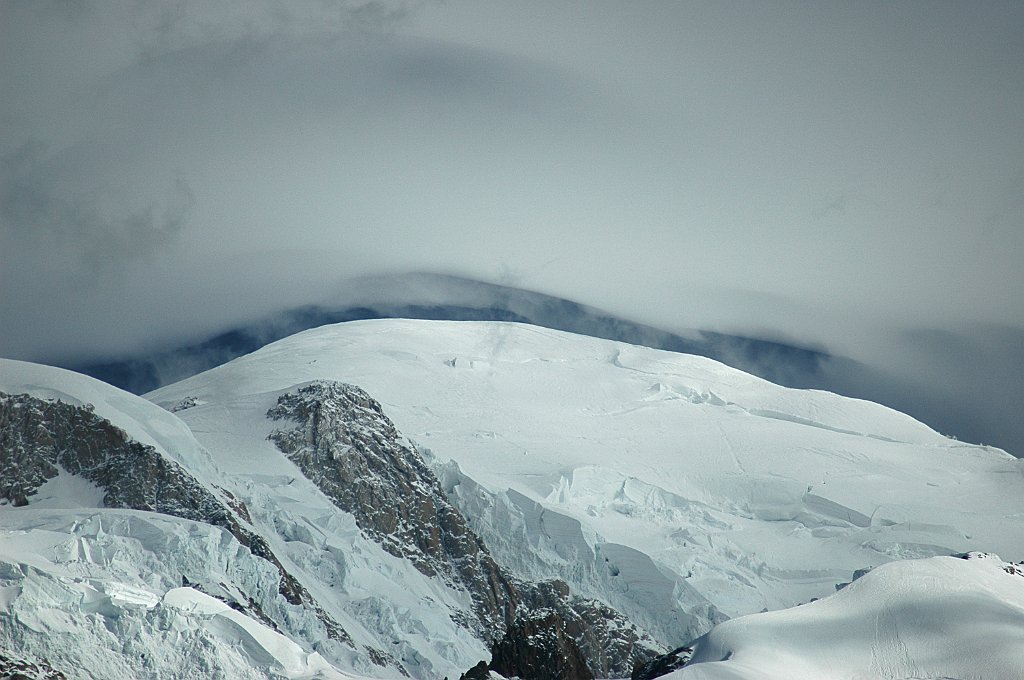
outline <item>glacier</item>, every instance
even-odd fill
[[[823,595],[858,569],[894,560],[982,549],[1011,557],[1023,551],[1024,464],[1003,451],[950,440],[908,416],[876,404],[817,391],[786,389],[711,360],[512,323],[386,320],[347,323],[304,332],[202,374],[150,393],[147,398],[166,406],[194,396],[208,405],[178,413],[230,473],[245,474],[233,452],[267,448],[266,402],[250,407],[259,396],[323,377],[359,385],[379,400],[398,429],[443,465],[453,463],[486,493],[505,495],[524,523],[532,511],[580,523],[577,535],[544,534],[544,560],[559,566],[560,554],[609,543],[650,557],[635,578],[646,582],[665,572],[680,578],[730,616],[791,606]],[[496,552],[502,542],[484,512],[466,513]],[[629,571],[637,561],[625,559],[619,569]],[[540,509],[523,510],[529,500]]]
[[[43,660],[72,678],[101,667],[113,678],[142,677],[173,667],[185,678],[205,673],[222,677],[454,677],[490,655],[473,584],[426,567],[407,544],[396,547],[366,523],[381,507],[349,506],[280,447],[283,422],[269,416],[281,402],[311,385],[337,383],[364,389],[396,429],[393,441],[371,422],[362,434],[419,455],[431,472],[409,489],[425,489],[437,479],[431,508],[449,501],[519,593],[562,592],[558,585],[531,592],[531,583],[566,584],[565,615],[587,602],[628,618],[590,641],[606,645],[612,630],[636,650],[666,650],[698,639],[694,658],[681,677],[756,677],[743,659],[771,657],[780,678],[788,664],[812,677],[900,677],[897,672],[968,668],[938,657],[934,664],[903,663],[862,635],[850,643],[881,654],[875,667],[804,648],[789,621],[813,627],[853,611],[865,621],[888,610],[893,626],[913,626],[926,651],[940,634],[980,654],[956,621],[989,615],[991,602],[979,598],[955,613],[937,606],[928,611],[945,625],[921,626],[916,605],[887,610],[882,593],[909,592],[908,603],[927,601],[927,594],[891,584],[984,582],[1002,562],[993,558],[958,560],[947,555],[984,551],[1019,560],[1024,549],[1024,466],[1001,450],[957,442],[892,409],[819,391],[784,388],[707,359],[513,323],[384,320],[345,323],[304,332],[140,398],[69,371],[11,361],[0,362],[0,391],[87,408],[186,472],[232,519],[220,526],[192,516],[104,505],[104,488],[60,467],[22,505],[0,507],[0,648]],[[996,650],[972,677],[999,677],[1018,657]],[[1018,614],[1010,612],[996,639],[1012,641]],[[340,438],[330,456],[345,457],[349,439]],[[281,584],[289,578],[301,594],[290,599]],[[998,586],[1018,594],[1018,576]],[[869,566],[872,573],[835,592]],[[359,426],[345,414],[338,427]],[[825,648],[839,634],[822,633]]]

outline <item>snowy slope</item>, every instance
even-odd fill
[[[0,512],[0,648],[46,662],[69,678],[212,677],[239,678],[348,678],[321,657],[259,621],[192,587],[175,587],[164,579],[167,573],[207,574],[227,584],[242,578],[273,581],[273,570],[247,559],[231,564],[231,552],[242,550],[237,543],[225,545],[224,535],[214,527],[148,513],[130,511],[74,512],[25,508]]]
[[[257,559],[225,528],[159,513],[103,507],[104,489],[63,469],[37,489],[24,507],[0,506],[0,650],[34,653],[71,678],[95,677],[96,668],[112,668],[107,677],[135,678],[157,669],[166,677],[193,677],[205,664],[228,677],[246,678],[264,675],[306,677],[336,665],[363,676],[396,677],[403,666],[418,677],[457,674],[488,655],[485,644],[456,621],[471,616],[468,595],[427,576],[365,536],[348,513],[342,512],[279,452],[259,465],[258,474],[235,478],[227,474],[177,416],[141,398],[68,371],[0,359],[0,392],[94,406],[94,413],[179,465],[214,496],[241,510],[246,530],[261,537],[287,574],[306,590],[300,606],[279,592],[282,574],[266,559]],[[267,620],[239,619],[239,612],[209,612],[209,594],[260,613]],[[137,650],[172,646],[158,658],[135,655]],[[343,628],[340,636],[331,633],[317,607]],[[166,601],[168,594],[187,583],[202,589],[177,595]],[[112,593],[135,593],[140,602],[123,604]],[[189,645],[207,650],[192,659]]]
[[[1024,579],[1020,565],[1008,565],[993,556],[974,553],[967,559],[941,557],[884,564],[831,597],[792,609],[742,617],[722,624],[697,643],[691,664],[665,678],[684,680],[790,680],[920,678],[983,678],[1004,680],[1024,677]]]
[[[146,395],[167,408],[191,398],[200,405],[177,413],[227,472],[241,479],[262,480],[290,473],[273,466],[265,413],[279,392],[310,380],[333,379],[358,385],[377,398],[400,430],[431,453],[454,501],[462,507],[498,559],[532,577],[562,576],[583,593],[598,596],[646,624],[665,644],[674,644],[715,617],[707,602],[731,616],[791,606],[829,593],[857,569],[896,560],[980,549],[1015,558],[1024,553],[1024,477],[1020,463],[1002,451],[951,441],[907,416],[878,405],[821,392],[785,389],[706,359],[510,323],[385,320],[341,324],[301,333],[220,367]]]

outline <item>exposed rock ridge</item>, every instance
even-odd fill
[[[375,401],[361,388],[333,381],[317,381],[281,395],[267,414],[270,419],[293,422],[293,427],[276,429],[268,436],[311,481],[340,508],[353,515],[359,527],[392,554],[409,559],[423,574],[440,577],[452,586],[470,591],[479,623],[472,628],[483,640],[500,640],[516,620],[528,620],[539,610],[556,617],[561,630],[578,648],[592,677],[626,677],[635,665],[656,657],[664,648],[611,607],[599,601],[573,596],[564,581],[524,582],[513,578],[493,559],[483,541],[469,527],[465,516],[450,502],[439,481],[414,446],[403,438]]]
[[[26,394],[12,396],[0,392],[0,498],[9,500],[16,506],[28,504],[28,498],[47,480],[57,476],[60,468],[89,480],[104,490],[104,507],[133,509],[157,512],[231,528],[231,513],[218,499],[176,463],[165,458],[153,448],[132,439],[121,429],[95,414],[91,405],[77,406],[58,401],[42,400]]]
[[[402,438],[376,401],[359,387],[331,381],[319,381],[280,396],[276,405],[267,412],[270,419],[291,421],[296,426],[275,430],[268,436],[313,483],[341,509],[352,514],[360,528],[395,556],[406,558],[421,572],[470,593],[479,623],[476,632],[483,638],[501,634],[514,617],[519,598],[516,587],[495,562],[480,539],[468,527],[461,513],[449,502],[438,481],[411,444]]]
[[[96,415],[91,405],[74,405],[55,400],[43,400],[27,394],[11,395],[0,392],[0,498],[17,506],[26,505],[29,498],[48,480],[57,476],[61,469],[91,481],[104,491],[104,507],[150,511],[214,525],[227,530],[254,555],[270,562],[280,574],[278,591],[290,604],[310,607],[325,627],[329,638],[352,645],[350,635],[315,600],[279,560],[263,537],[245,526],[228,504],[240,504],[228,495],[224,503],[179,465],[163,456],[155,448],[139,443],[109,421]],[[259,619],[265,619],[267,614],[247,603],[241,603],[245,612]]]

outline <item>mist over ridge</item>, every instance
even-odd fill
[[[416,273],[396,276],[372,276],[347,281],[335,296],[335,302],[299,306],[215,333],[200,342],[167,347],[158,352],[123,356],[100,362],[69,362],[64,365],[140,395],[216,366],[275,341],[307,329],[354,320],[392,318],[518,322],[654,348],[705,356],[787,387],[824,390],[881,403],[911,415],[943,433],[969,441],[981,441],[1015,451],[1014,431],[991,426],[989,408],[975,409],[945,394],[923,395],[919,386],[903,377],[818,348],[804,347],[783,340],[753,337],[696,329],[675,333],[619,317],[584,304],[540,293],[448,275]],[[938,338],[934,351],[956,351]],[[952,383],[958,394],[962,394],[960,384]]]

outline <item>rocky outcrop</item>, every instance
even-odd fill
[[[89,480],[102,490],[104,507],[150,511],[214,525],[227,530],[254,555],[273,564],[280,575],[279,592],[290,604],[306,606],[313,610],[325,627],[329,638],[351,644],[350,636],[314,599],[301,584],[282,564],[264,538],[244,524],[229,504],[238,502],[227,493],[222,501],[175,462],[167,459],[151,446],[140,443],[109,421],[96,415],[91,405],[74,405],[55,400],[43,400],[27,394],[11,395],[0,392],[0,499],[16,506],[26,505],[33,494],[47,481],[63,471]],[[241,603],[246,612],[260,619],[267,619],[262,611]]]
[[[460,680],[487,680],[492,669],[506,676],[510,674],[523,678],[627,677],[634,668],[641,667],[657,659],[660,651],[656,642],[612,608],[599,601],[572,596],[566,583],[559,581],[547,581],[538,583],[519,583],[519,589],[523,597],[515,624],[506,630],[505,635],[492,643],[492,661],[490,666],[483,661],[462,675]],[[565,663],[548,662],[554,658],[567,659]]]
[[[630,676],[630,680],[650,680],[667,674],[682,667],[689,662],[693,655],[693,647],[683,646],[655,658],[645,663],[638,664],[633,670]]]
[[[626,677],[635,665],[656,657],[664,648],[609,606],[600,601],[572,596],[568,584],[558,581],[531,583],[514,580],[497,564],[460,511],[452,505],[437,478],[415,447],[401,436],[376,401],[358,387],[331,381],[318,381],[281,395],[267,414],[270,419],[291,422],[291,427],[276,429],[268,436],[336,506],[354,515],[359,528],[393,554],[410,560],[420,571],[470,593],[478,620],[472,629],[485,641],[503,640],[512,623],[534,621],[536,611],[557,617],[559,633],[571,642],[591,677]]]
[[[492,646],[492,658],[489,668],[507,677],[518,677],[533,680],[593,680],[594,676],[576,642],[567,632],[562,618],[555,610],[541,608],[519,618],[508,628],[503,638]]]
[[[67,680],[65,675],[49,666],[45,661],[31,660],[10,652],[0,651],[0,680]]]
[[[459,680],[490,680],[491,676],[487,662],[481,660],[477,665],[460,675]]]
[[[165,458],[153,448],[132,439],[121,429],[95,414],[91,405],[80,406],[23,395],[0,394],[0,496],[17,506],[27,504],[28,498],[47,480],[57,476],[61,469],[91,481],[104,491],[103,506],[113,508],[127,508],[157,512],[231,528],[231,513],[222,502],[177,464]]]
[[[449,502],[435,476],[411,444],[402,438],[376,401],[357,386],[322,380],[281,396],[267,414],[270,419],[292,422],[293,426],[274,430],[269,437],[337,507],[352,514],[360,528],[392,554],[410,560],[424,575],[440,578],[452,587],[469,591],[479,623],[475,631],[484,639],[503,632],[515,613],[519,598],[515,586],[494,561],[482,542],[468,527],[462,514]]]
[[[634,667],[654,659],[664,650],[656,641],[636,626],[615,609],[600,601],[572,595],[569,587],[564,581],[552,580],[521,585],[522,609],[537,611],[549,610],[557,614],[567,635],[577,644],[590,671],[596,677],[626,677]]]

